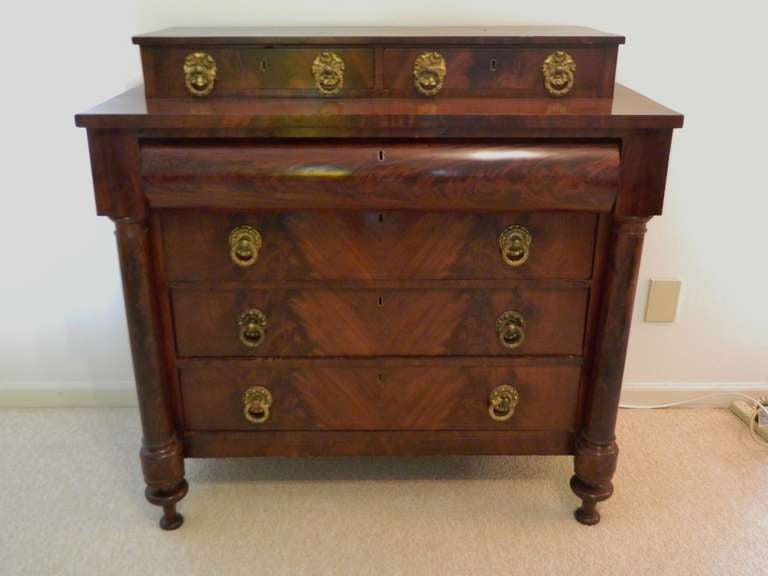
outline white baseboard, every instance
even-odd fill
[[[0,408],[92,407],[132,407],[137,405],[135,388],[131,382],[116,383],[108,387],[98,388],[95,384],[87,386],[82,383],[69,386],[48,382],[31,384],[10,388],[0,387]],[[729,395],[708,398],[691,404],[686,404],[680,407],[728,407],[733,400],[739,399],[738,394],[746,394],[753,397],[768,396],[768,382],[710,383],[688,383],[671,382],[667,383],[626,383],[622,389],[621,404],[648,406],[678,402],[716,393]]]
[[[711,382],[705,383],[670,382],[666,383],[625,383],[621,395],[621,404],[646,407],[686,401],[680,408],[701,407],[705,408],[720,407],[728,407],[733,400],[745,399],[738,394],[744,394],[756,398],[768,395],[768,382]],[[689,403],[687,401],[717,393],[718,396],[709,397]]]
[[[81,383],[69,386],[50,382],[41,383],[27,383],[23,386],[18,386],[10,388],[0,387],[0,408],[49,408],[80,407],[133,407],[137,405],[137,398],[133,382],[114,384],[108,387],[98,387],[98,385],[86,386]]]

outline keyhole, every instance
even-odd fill
[[[379,223],[383,223],[384,219],[384,215],[381,213],[379,213],[378,217],[378,221]]]
[[[379,296],[377,302],[378,306],[383,307],[384,303],[384,301],[383,296]]]
[[[494,72],[497,71],[497,59],[495,58],[491,58],[489,64],[490,71]]]
[[[383,382],[384,377],[383,374],[379,373],[378,375],[377,373],[377,382],[379,383]]]
[[[382,162],[385,160],[385,154],[384,150],[379,150],[378,153],[378,159],[381,163]]]
[[[262,72],[266,71],[267,69],[267,61],[264,59],[263,58],[260,62],[259,67]]]

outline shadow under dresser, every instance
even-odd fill
[[[645,223],[661,212],[672,131],[682,126],[683,117],[614,82],[617,51],[624,38],[584,28],[492,28],[172,29],[133,38],[141,48],[144,84],[76,117],[77,125],[87,128],[98,213],[115,221],[143,434],[141,461],[149,501],[163,508],[162,528],[175,529],[184,521],[175,506],[187,493],[184,458],[245,456],[495,454],[575,455],[572,489],[582,501],[575,518],[586,525],[599,522],[597,503],[610,497],[618,452],[614,431]]]

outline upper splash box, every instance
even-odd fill
[[[329,28],[307,27],[251,28],[173,28],[133,37],[141,49],[146,94],[148,98],[284,97],[323,97],[327,98],[384,97],[407,98],[480,97],[546,99],[571,98],[610,98],[613,94],[618,45],[624,43],[624,37],[581,27],[531,27],[351,27]]]

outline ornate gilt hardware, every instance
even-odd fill
[[[250,226],[240,226],[231,231],[229,237],[230,257],[233,263],[241,267],[247,267],[251,266],[257,261],[262,244],[262,239],[260,233],[254,228]]]
[[[502,385],[493,389],[489,396],[489,406],[488,410],[491,418],[496,421],[506,421],[512,417],[519,400],[519,392],[512,386],[506,385]]]
[[[270,410],[273,403],[273,399],[269,390],[261,386],[253,386],[244,392],[242,399],[244,407],[244,417],[250,422],[257,424],[265,423],[270,417]]]
[[[340,92],[343,86],[343,82],[345,66],[343,61],[336,53],[326,51],[320,53],[315,59],[312,65],[312,72],[314,76],[316,87],[321,94],[327,96],[334,95]]]
[[[555,51],[546,58],[543,64],[542,69],[545,87],[550,94],[557,97],[565,95],[572,89],[575,79],[576,64],[571,55],[564,51]]]
[[[520,347],[523,343],[525,339],[525,321],[522,315],[515,311],[508,311],[500,315],[496,324],[496,331],[500,342],[505,348],[514,349]]]
[[[501,234],[499,238],[499,245],[503,261],[508,265],[512,267],[522,266],[528,260],[530,253],[530,248],[532,241],[532,237],[529,231],[525,227],[518,225],[512,225],[505,229]]]
[[[414,64],[414,84],[418,91],[422,94],[430,96],[436,95],[442,88],[447,72],[446,63],[442,55],[437,52],[426,52],[417,57]]]
[[[268,322],[266,316],[261,310],[255,309],[250,309],[243,312],[238,319],[239,337],[241,342],[248,347],[255,348],[261,345],[265,339]]]
[[[194,52],[187,55],[184,62],[183,69],[186,87],[191,94],[202,97],[208,95],[213,90],[215,82],[217,70],[216,62],[210,54],[203,52]]]

